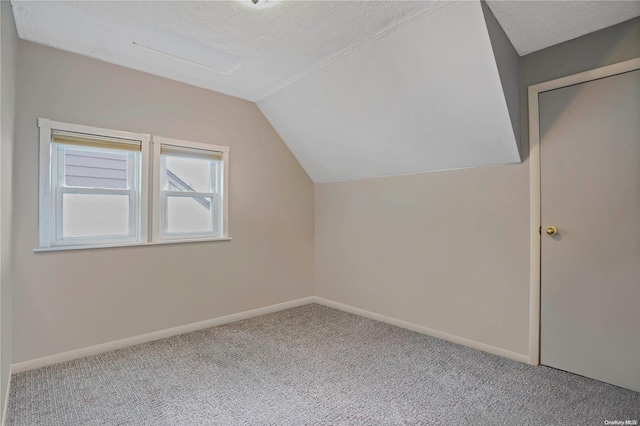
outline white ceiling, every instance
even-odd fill
[[[616,24],[640,15],[640,1],[635,0],[617,1],[608,0],[604,1],[557,1],[519,1],[489,0],[487,3],[498,20],[518,53],[522,56],[542,49]]]
[[[372,2],[350,1],[272,1],[269,8],[253,8],[251,1],[128,1],[124,2],[102,1],[13,1],[14,13],[19,36],[24,39],[246,99],[256,101],[388,32],[409,19],[422,15],[445,5],[448,1],[376,1]],[[217,69],[234,70],[228,74],[192,63],[206,61]],[[188,62],[138,45],[143,45],[188,59]]]
[[[330,182],[438,170],[520,162],[517,145],[483,13],[479,2],[456,2],[429,15],[413,20],[399,28],[258,102],[259,107],[292,151],[314,182]],[[513,77],[517,83],[518,70],[516,66]]]
[[[249,0],[215,1],[34,1],[12,0],[18,32],[21,38],[253,101],[257,101],[389,32],[399,25],[446,5],[450,0],[388,1],[313,1],[269,0],[270,8],[254,8]],[[522,55],[612,25],[640,14],[640,1],[512,1],[490,0],[488,3],[516,49]],[[163,51],[174,56],[162,54],[139,45]]]

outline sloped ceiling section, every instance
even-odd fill
[[[259,101],[258,105],[300,162],[315,183],[369,178],[400,174],[521,162],[507,104],[519,106],[517,102],[506,101],[482,8],[480,2],[455,2],[428,15],[416,19]]]
[[[12,0],[19,36],[24,39],[246,99],[256,101],[365,44],[411,19],[446,5],[449,0],[391,1],[281,1],[261,2],[256,8],[250,0],[228,1],[34,1]],[[260,4],[272,4],[263,9]]]

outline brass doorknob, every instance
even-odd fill
[[[553,236],[557,235],[559,231],[558,230],[555,226],[550,226],[546,228],[546,233],[551,236]]]

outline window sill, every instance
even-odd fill
[[[82,245],[70,246],[59,246],[35,248],[33,250],[34,253],[45,252],[60,251],[83,250],[88,250],[108,248],[132,247],[149,246],[175,244],[207,242],[222,241],[231,241],[232,237],[219,237],[217,238],[205,238],[182,240],[171,240],[148,242],[127,243],[107,244]]]

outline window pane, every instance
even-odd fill
[[[62,204],[63,225],[62,238],[96,236],[129,236],[129,207],[130,201],[128,195],[97,194],[84,194],[64,193]]]
[[[116,150],[88,148],[81,148],[64,146],[64,186],[73,187],[102,188],[113,189],[126,189],[131,187],[128,183],[127,159],[130,154],[127,152],[120,152]]]
[[[168,155],[165,156],[166,178],[165,190],[174,191],[197,192],[212,192],[211,172],[212,160],[189,157],[177,157]]]
[[[199,197],[167,196],[167,228],[166,230],[168,234],[177,233],[212,233],[214,229],[212,215],[213,201],[212,197]]]

